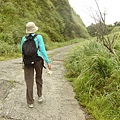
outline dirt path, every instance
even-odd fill
[[[34,91],[35,105],[32,109],[27,107],[25,94],[26,88],[24,80],[23,71],[21,62],[21,58],[13,60],[0,62],[0,120],[85,120],[85,115],[83,111],[81,109],[76,100],[75,98],[74,100],[74,95],[75,95],[71,86],[68,81],[65,80],[64,75],[65,71],[63,65],[63,61],[64,57],[67,52],[72,46],[67,46],[61,48],[48,51],[48,54],[51,54],[50,61],[51,59],[52,68],[52,72],[53,72],[52,76],[48,76],[45,70],[44,69],[43,78],[44,83],[43,86],[43,94],[45,98],[45,101],[41,103],[38,103],[37,100],[36,88],[36,84],[34,84]]]

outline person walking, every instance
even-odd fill
[[[51,65],[48,57],[46,51],[43,39],[41,35],[36,35],[35,33],[38,29],[38,28],[35,24],[34,22],[28,22],[26,25],[26,33],[27,35],[22,37],[22,39],[20,45],[20,49],[22,53],[23,57],[24,69],[24,76],[26,84],[26,96],[28,107],[33,108],[34,106],[33,90],[34,78],[34,72],[36,72],[35,78],[36,82],[37,89],[38,101],[38,102],[42,102],[44,98],[42,94],[42,83],[43,85],[42,74],[44,65],[43,61],[44,63],[44,59],[47,65],[48,70],[52,69],[51,68]],[[32,61],[30,66],[27,65],[27,61],[25,61],[25,57],[23,53],[25,53],[24,50],[28,48],[27,47],[23,49],[23,48],[25,41],[28,41],[27,38],[32,37],[36,46],[37,50],[37,58],[34,60],[37,60],[33,62]],[[28,57],[31,58],[33,57]]]

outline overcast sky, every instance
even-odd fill
[[[95,2],[95,0],[68,0],[72,8],[73,8],[83,21],[86,26],[91,25],[89,24],[94,23],[94,20],[89,16],[91,15],[89,11],[90,10],[90,6],[93,10],[93,11],[97,10]],[[97,0],[101,11],[102,12],[104,13],[104,11],[107,13],[106,18],[106,24],[113,24],[117,21],[120,21],[120,0]]]

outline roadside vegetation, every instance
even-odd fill
[[[119,40],[115,45],[115,54],[110,53],[110,52],[101,42],[97,42],[95,38],[90,39],[92,40],[87,40],[81,43],[69,52],[69,53],[65,60],[66,74],[66,76],[73,86],[74,90],[76,94],[76,98],[79,102],[82,105],[87,109],[89,113],[91,113],[93,117],[97,120],[119,120],[120,118],[120,60],[119,62],[120,54],[120,44]],[[110,33],[110,37],[114,36]]]
[[[21,53],[20,52],[19,44],[15,45],[13,45],[11,46],[4,42],[3,45],[2,43],[0,47],[1,49],[0,53],[1,51],[0,60],[0,61],[12,59],[22,57]],[[50,41],[46,43],[45,44],[46,50],[49,50],[65,46],[72,44],[78,43],[85,40],[86,39],[80,38],[82,39],[75,39],[67,41],[61,42],[54,42]]]

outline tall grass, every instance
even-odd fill
[[[80,103],[81,105],[85,106],[90,113],[92,113],[93,117],[97,120],[119,120],[120,116],[120,69],[119,64],[116,58],[116,56],[111,55],[107,49],[103,46],[100,44],[93,41],[85,41],[85,42],[79,45],[72,50],[70,52],[66,58],[65,62],[65,66],[67,70],[66,76],[67,76],[72,83],[73,86],[76,93],[76,98]]]

